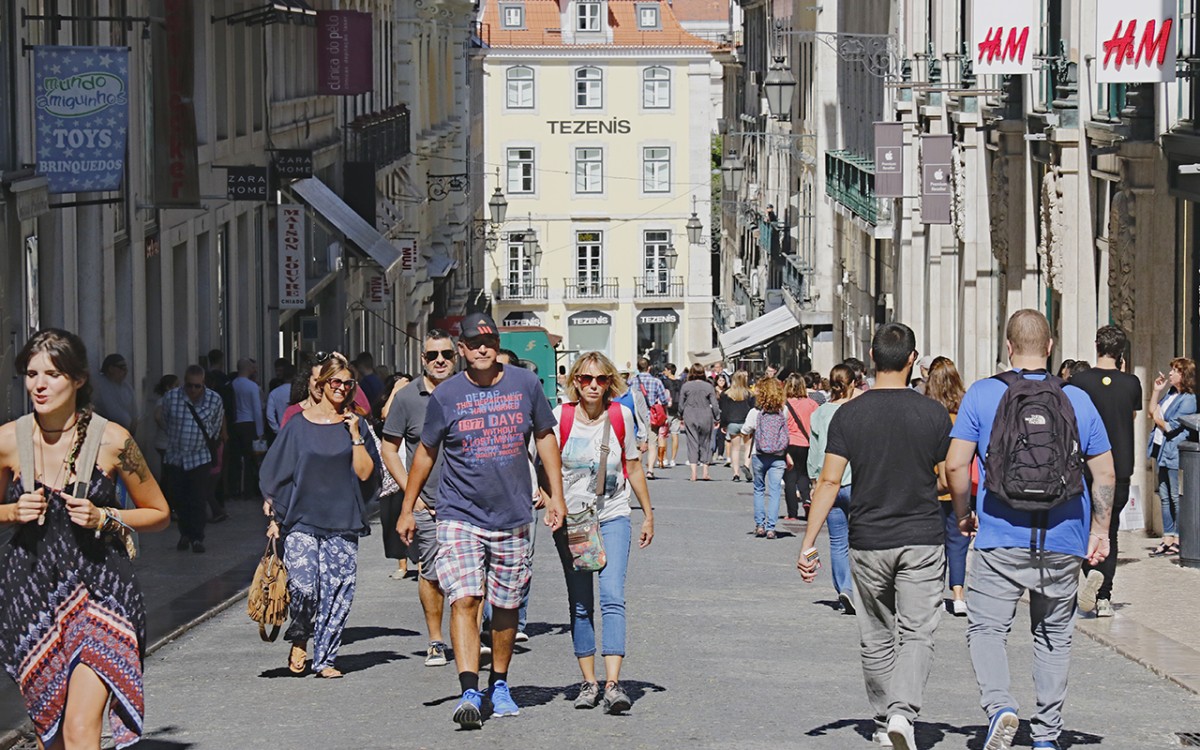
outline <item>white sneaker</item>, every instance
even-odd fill
[[[529,640],[529,636],[523,631],[518,631],[515,635],[515,642],[520,643],[526,642]]]
[[[961,617],[966,617],[968,613],[967,606],[965,600],[956,600],[958,599],[952,601],[952,612],[954,616]]]
[[[485,645],[481,644],[480,649],[480,656],[482,657],[491,656],[492,650],[490,646]]]
[[[677,465],[676,461],[672,460],[667,463],[669,468],[675,468]]]
[[[899,715],[894,715],[889,718],[887,728],[887,734],[891,741],[893,747],[899,750],[916,750],[916,746],[913,725],[906,717]]]
[[[885,748],[893,748],[893,743],[885,730],[877,730],[872,737],[872,742],[876,743]]]
[[[1077,595],[1077,603],[1080,610],[1084,612],[1092,612],[1096,610],[1098,593],[1103,583],[1103,574],[1098,570],[1092,570],[1087,573],[1081,586],[1079,587]]]
[[[1114,616],[1114,610],[1110,600],[1106,599],[1098,599],[1095,615],[1099,618]]]

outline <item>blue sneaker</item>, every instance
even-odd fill
[[[489,690],[489,698],[493,708],[492,717],[515,716],[519,715],[519,708],[511,696],[510,689],[505,681],[497,681]]]
[[[1019,721],[1016,712],[1010,708],[1002,708],[991,718],[983,750],[1008,750],[1012,747],[1012,743],[1019,726]]]
[[[452,720],[465,729],[478,729],[482,727],[482,705],[483,693],[477,690],[467,689],[463,694],[455,709]]]
[[[1060,750],[1060,746],[1056,741],[1042,740],[1033,742],[1033,748],[1036,750]]]

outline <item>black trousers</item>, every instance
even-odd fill
[[[799,518],[800,503],[809,501],[810,489],[810,482],[807,472],[807,462],[810,448],[806,446],[797,446],[789,445],[787,451],[793,462],[792,467],[784,472],[784,497],[786,505],[786,515],[791,518]]]
[[[215,478],[211,472],[212,463],[206,463],[189,470],[185,470],[177,466],[164,466],[165,478],[171,486],[170,490],[178,520],[181,536],[193,541],[204,541],[208,507],[214,500]]]
[[[395,494],[379,497],[381,531],[381,535],[386,558],[396,560],[411,558],[409,546],[403,542],[396,530],[396,525],[400,516],[404,498],[404,492],[396,492]]]
[[[240,422],[234,424],[230,432],[230,439],[226,447],[227,487],[229,496],[248,495],[253,496],[259,494],[258,464],[253,449],[253,443],[257,436],[254,422]]]
[[[1116,480],[1114,502],[1109,527],[1109,554],[1103,562],[1094,567],[1102,573],[1104,580],[1098,594],[1099,599],[1111,600],[1112,587],[1118,560],[1118,535],[1120,523],[1120,515],[1129,500],[1131,481],[1127,478]],[[1093,568],[1085,562],[1083,568],[1085,574]]]

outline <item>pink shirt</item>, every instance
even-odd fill
[[[812,398],[804,398],[791,398],[786,401],[790,409],[785,409],[788,416],[789,445],[800,447],[810,447],[809,437],[811,433],[811,415],[819,406]],[[792,414],[793,409],[803,424],[803,431],[797,424]]]

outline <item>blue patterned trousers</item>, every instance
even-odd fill
[[[318,537],[302,532],[291,532],[285,538],[284,561],[287,568],[291,622],[284,637],[291,643],[312,640],[312,671],[317,672],[334,665],[356,589],[356,578],[358,538],[340,536]]]

